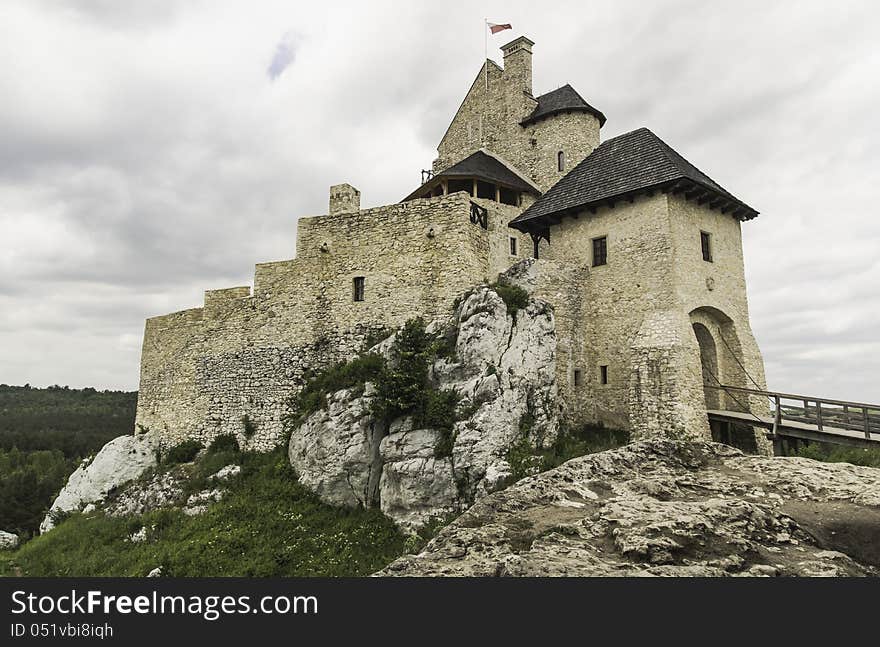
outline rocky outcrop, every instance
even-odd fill
[[[156,465],[156,457],[157,443],[150,433],[121,436],[110,441],[100,450],[90,462],[84,462],[69,478],[65,486],[58,495],[40,526],[41,534],[50,530],[55,526],[54,518],[63,514],[82,510],[87,504],[96,503],[104,500],[110,492],[131,480],[140,476],[148,469]]]
[[[420,554],[402,557],[377,574],[389,576],[847,576],[880,574],[880,469],[818,462],[807,459],[748,456],[730,447],[714,443],[662,440],[634,443],[618,449],[574,459],[553,470],[530,478],[481,500],[437,535]]]
[[[0,550],[12,550],[18,547],[19,543],[19,539],[18,535],[4,531],[0,531]]]
[[[462,398],[449,445],[442,452],[437,449],[444,435],[436,429],[416,429],[411,418],[400,418],[386,427],[370,415],[372,385],[338,392],[328,398],[328,408],[312,415],[290,435],[289,457],[302,483],[317,493],[326,502],[337,505],[379,505],[383,512],[408,529],[416,527],[431,519],[457,512],[476,499],[509,483],[511,470],[506,457],[510,446],[525,436],[536,447],[552,442],[558,431],[557,387],[555,381],[556,337],[552,309],[543,301],[532,299],[519,312],[510,312],[501,297],[489,287],[480,287],[464,298],[449,321],[434,321],[427,329],[439,334],[444,331],[455,338],[454,359],[438,359],[430,368],[431,383],[440,390],[455,390]],[[388,357],[394,338],[372,349]]]
[[[103,506],[104,512],[110,516],[118,517],[140,515],[154,510],[183,504],[185,501],[184,488],[189,475],[184,466],[179,466],[168,471],[161,472],[157,471],[139,481],[119,490],[108,497]]]
[[[225,466],[207,478],[206,489],[188,495],[188,481],[192,480],[193,464],[184,464],[172,468],[167,471],[157,471],[115,492],[107,498],[102,507],[107,515],[117,517],[140,515],[159,509],[175,507],[181,508],[186,515],[193,516],[206,512],[210,504],[221,500],[226,494],[226,486],[241,473],[241,465],[231,464]]]

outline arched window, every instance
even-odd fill
[[[559,151],[557,154],[557,165],[560,172],[565,170],[565,158],[564,151]]]

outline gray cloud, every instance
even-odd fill
[[[562,2],[551,15],[525,2],[431,6],[387,2],[309,7],[281,1],[254,4],[214,1],[130,3],[95,0],[74,3],[22,0],[4,3],[0,32],[0,349],[0,382],[136,388],[143,318],[200,304],[202,290],[252,282],[253,263],[292,257],[297,217],[325,212],[328,185],[346,180],[361,188],[366,206],[394,202],[411,191],[481,64],[483,14],[515,27],[490,40],[490,55],[499,60],[497,47],[522,32],[535,39],[534,91],[543,92],[569,82],[608,116],[603,138],[647,125],[708,174],[763,213],[743,228],[753,327],[764,352],[770,386],[788,391],[880,401],[878,337],[880,220],[873,216],[872,179],[880,175],[876,113],[880,90],[871,82],[880,61],[875,39],[880,12],[873,3],[766,2],[710,3],[687,0],[645,3],[632,0],[605,5]]]

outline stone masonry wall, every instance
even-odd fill
[[[631,429],[637,438],[664,433],[681,437],[708,438],[701,355],[692,324],[704,324],[712,333],[718,353],[718,376],[725,384],[756,388],[764,386],[763,363],[749,326],[739,221],[730,216],[661,192],[600,208],[594,213],[586,210],[552,227],[550,243],[542,243],[537,268],[548,262],[580,275],[566,284],[546,271],[538,273],[537,292],[554,305],[561,328],[558,365],[568,372],[558,380],[571,418]],[[722,396],[722,406],[766,414],[767,404],[756,398]],[[607,243],[607,264],[593,267],[592,239],[605,236]],[[712,233],[713,263],[702,260],[700,231]],[[601,384],[601,366],[607,366],[608,384]],[[755,434],[760,449],[766,449],[762,434]],[[580,371],[580,385],[575,385],[575,370]]]
[[[488,91],[486,87],[486,66],[481,69],[438,147],[439,156],[434,163],[434,172],[440,172],[485,146],[530,179],[544,192],[599,145],[600,121],[594,116],[583,112],[559,113],[523,127],[520,123],[537,105],[536,99],[522,90],[520,75],[505,76],[504,70],[493,62],[488,61]],[[566,162],[563,172],[558,171],[557,153],[564,150]]]
[[[659,195],[637,198],[634,203],[623,202],[613,208],[603,207],[594,214],[585,211],[577,218],[566,218],[552,228],[550,244],[541,248],[541,258],[588,270],[590,280],[583,286],[580,305],[583,349],[580,354],[581,385],[574,389],[589,407],[586,416],[611,427],[629,428],[628,382],[632,360],[630,347],[645,316],[652,311],[668,308],[673,299],[673,289],[669,279],[673,244],[670,235],[666,196]],[[592,267],[592,239],[602,236],[607,238],[607,265]],[[607,366],[608,384],[601,384],[601,366]],[[573,375],[567,381],[573,383]]]
[[[219,434],[234,433],[244,447],[268,451],[281,439],[287,398],[301,387],[307,374],[360,352],[370,332],[397,325],[414,316],[430,318],[450,311],[455,297],[489,278],[489,233],[469,220],[471,198],[463,193],[391,205],[348,214],[300,219],[296,259],[257,265],[253,297],[244,288],[206,292],[206,307],[149,319],[145,327],[137,424],[156,431],[166,446],[191,437],[207,442]],[[353,301],[354,277],[364,277],[365,301]]]

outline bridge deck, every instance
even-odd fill
[[[864,447],[880,447],[880,434],[872,433],[868,438],[863,432],[828,426],[823,426],[822,430],[815,424],[783,419],[777,428],[776,433],[781,436],[824,442],[829,442]],[[707,414],[711,420],[759,426],[772,430],[774,422],[773,417],[756,416],[748,412],[721,410],[708,410]]]

